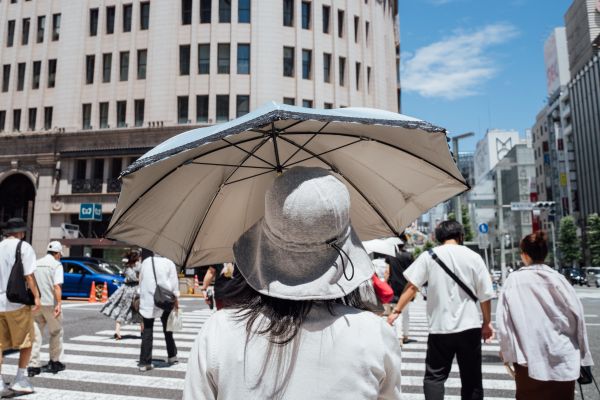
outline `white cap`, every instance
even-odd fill
[[[50,252],[59,253],[62,255],[63,248],[60,242],[58,241],[54,241],[50,242],[47,248],[47,251]]]

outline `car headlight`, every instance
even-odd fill
[[[116,279],[113,279],[112,283],[117,286],[120,286],[121,283],[122,282]]]

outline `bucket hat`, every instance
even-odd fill
[[[22,218],[12,218],[7,221],[2,230],[6,234],[10,233],[23,232],[27,231],[27,226],[25,222]]]
[[[261,293],[272,297],[295,300],[333,299],[343,297],[356,289],[359,285],[372,277],[374,270],[370,259],[350,223],[350,194],[343,183],[324,169],[312,167],[294,167],[277,177],[265,195],[265,216],[243,233],[233,246],[235,260],[239,270],[251,287]]]

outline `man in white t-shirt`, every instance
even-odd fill
[[[483,399],[481,360],[481,340],[492,340],[494,333],[491,322],[491,300],[494,294],[491,278],[483,260],[479,255],[463,245],[464,231],[462,225],[455,221],[444,221],[435,229],[436,241],[443,244],[433,250],[434,255],[464,284],[480,303],[483,319],[481,320],[476,301],[456,282],[428,252],[424,253],[403,273],[409,283],[394,309],[388,318],[388,323],[393,323],[408,303],[424,285],[428,282],[428,293],[427,310],[429,325],[429,331],[424,382],[424,392],[426,400],[444,400],[444,384],[449,375],[453,359],[457,357],[461,380],[461,398],[470,400]]]
[[[33,393],[33,388],[26,375],[26,368],[31,355],[34,333],[32,312],[40,308],[40,299],[34,275],[36,267],[36,255],[31,245],[23,240],[27,229],[25,222],[19,218],[8,219],[3,231],[7,238],[0,242],[0,370],[2,365],[2,352],[11,349],[19,349],[20,353],[16,377],[9,389],[1,378],[0,381],[0,397]],[[34,295],[36,305],[32,307],[10,302],[7,298],[6,292],[10,275],[16,260],[17,250],[20,244],[21,261],[23,265],[24,277],[28,286]]]
[[[61,286],[64,281],[63,267],[60,261],[63,249],[61,243],[57,241],[53,241],[48,244],[46,256],[37,261],[35,276],[41,296],[41,308],[33,314],[34,319],[35,337],[31,359],[28,369],[28,376],[32,377],[43,372],[57,373],[65,369],[65,365],[59,361],[62,355],[63,341],[62,312],[61,313],[62,290]],[[43,338],[43,331],[47,325],[50,337],[49,344],[49,363],[41,368],[40,353]]]

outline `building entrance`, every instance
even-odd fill
[[[9,176],[0,182],[0,222],[6,222],[8,219],[17,217],[25,220],[28,227],[26,238],[27,241],[31,241],[31,235],[32,231],[35,199],[35,187],[29,178],[22,174],[18,173]]]

